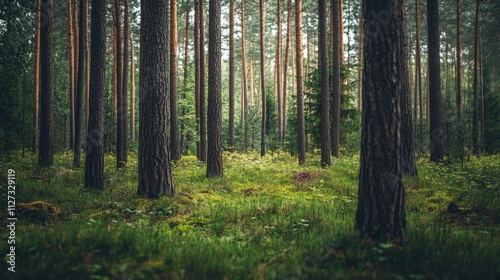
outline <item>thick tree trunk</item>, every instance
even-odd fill
[[[36,23],[35,37],[34,60],[34,83],[33,106],[33,131],[32,154],[37,152],[38,139],[39,123],[39,95],[40,73],[40,32],[41,4],[41,0],[37,0]]]
[[[104,170],[104,101],[105,94],[106,46],[106,2],[99,0],[92,0],[91,5],[91,62],[90,66],[91,78],[90,82],[89,123],[87,134],[85,169],[85,187],[95,189],[102,190],[104,186],[104,180],[103,176]]]
[[[356,213],[356,227],[360,232],[360,236],[381,242],[397,242],[404,240],[405,220],[404,189],[402,181],[400,135],[401,122],[399,80],[400,76],[401,40],[399,33],[402,17],[399,6],[399,0],[386,0],[384,1],[366,1],[366,6],[364,28],[365,33],[363,87],[363,123],[358,198],[358,205]],[[377,15],[388,10],[387,17],[372,17],[373,14]],[[380,32],[375,32],[371,29],[374,25],[380,27]]]
[[[412,176],[416,176],[417,172],[415,160],[412,123],[411,108],[411,97],[409,75],[408,71],[409,51],[406,27],[406,11],[404,1],[399,4],[400,9],[399,13],[401,14],[401,24],[399,24],[400,54],[399,66],[400,72],[400,86],[401,94],[400,92],[401,120],[401,167],[403,175]]]
[[[235,102],[235,86],[234,82],[235,76],[235,57],[234,34],[234,0],[230,0],[230,8],[229,13],[230,21],[229,26],[230,30],[229,37],[229,150],[234,153],[234,136]]]
[[[265,139],[266,135],[266,102],[265,79],[265,55],[264,48],[265,42],[264,33],[265,23],[264,4],[264,0],[260,0],[260,30],[260,49],[261,71],[260,75],[261,77],[261,95],[262,107],[261,130],[261,140],[260,151],[261,157],[266,155],[266,149],[265,145],[266,141]]]
[[[341,34],[340,25],[340,0],[331,0],[331,9],[333,9],[332,35],[333,37],[333,57],[332,55],[333,62],[333,72],[332,87],[333,87],[331,100],[332,116],[331,136],[332,138],[331,143],[332,155],[335,157],[339,157],[340,128],[340,109],[341,75],[340,71],[341,61],[341,51],[342,47],[340,41]]]
[[[86,0],[79,0],[79,11],[80,9],[79,18],[79,44],[77,73],[77,77],[75,105],[75,140],[74,156],[73,167],[80,167],[81,161],[81,143],[82,121],[82,110],[83,104],[84,86],[85,62],[85,58],[86,38],[85,34],[87,31],[85,22],[86,20],[85,11],[87,10],[86,5],[87,5]]]
[[[179,140],[180,137],[179,132],[178,109],[178,103],[177,74],[178,69],[177,56],[177,0],[170,0],[170,89],[170,138],[170,152],[171,160],[178,161],[181,156],[181,148]]]
[[[216,0],[209,0],[209,53],[208,68],[210,69],[208,75],[208,144],[207,169],[206,176],[210,178],[223,176],[222,145],[222,108],[221,85],[221,22],[220,24],[221,12],[220,1]]]
[[[320,60],[319,62],[321,70],[321,147],[321,163],[322,167],[331,166],[330,149],[330,117],[329,74],[329,69],[327,29],[327,7],[326,0],[318,0],[318,20],[319,42],[319,50]]]
[[[304,107],[303,78],[303,69],[302,62],[303,58],[302,49],[302,20],[301,13],[302,9],[301,0],[295,0],[295,11],[296,19],[295,17],[296,39],[296,68],[297,96],[297,100],[298,132],[298,150],[299,164],[304,165],[306,161],[305,150],[305,130]]]
[[[139,104],[140,125],[139,140],[139,182],[137,194],[152,198],[156,198],[161,195],[175,196],[175,192],[169,160],[168,138],[167,123],[168,125],[167,106],[168,69],[167,71],[168,43],[167,37],[168,31],[168,0],[143,0],[141,4],[141,41],[140,88],[141,96]]]
[[[41,81],[40,108],[40,132],[39,147],[38,166],[48,166],[53,164],[54,148],[53,130],[54,122],[53,116],[54,112],[53,102],[54,100],[54,70],[53,47],[53,0],[42,0],[40,23],[40,77]]]
[[[444,156],[443,143],[443,132],[441,122],[441,93],[440,70],[440,54],[439,31],[439,17],[438,0],[427,0],[427,5],[428,15],[427,19],[428,23],[428,47],[429,69],[429,91],[430,131],[430,141],[431,161],[438,162],[442,161]]]

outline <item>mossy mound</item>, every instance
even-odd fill
[[[20,219],[27,220],[32,222],[36,222],[45,223],[53,219],[60,213],[59,209],[55,206],[51,204],[47,203],[43,201],[34,201],[36,202],[20,203],[16,204],[16,213]]]

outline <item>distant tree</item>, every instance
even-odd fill
[[[54,74],[53,41],[53,0],[42,0],[42,7],[40,21],[40,73],[41,83],[40,106],[40,134],[38,164],[41,166],[53,165],[54,145],[53,133],[54,119]]]
[[[178,67],[177,58],[177,0],[170,0],[170,63],[170,136],[170,152],[171,160],[178,161],[181,156],[181,148],[179,140],[180,136],[179,130],[178,111],[178,99],[177,76]]]
[[[401,72],[399,65],[401,57],[401,39],[399,30],[403,19],[400,7],[401,3],[397,0],[380,0],[376,1],[366,1],[366,9],[364,13],[364,31],[363,88],[363,120],[361,154],[361,163],[359,179],[358,202],[356,214],[356,227],[360,232],[360,236],[382,242],[396,242],[404,239],[405,219],[404,191],[400,161],[401,143],[399,136],[401,123],[399,79]],[[374,17],[382,13],[386,13],[385,17]]]
[[[321,161],[322,167],[331,166],[330,151],[330,120],[329,75],[328,43],[327,40],[327,15],[326,0],[318,0],[318,20],[319,42],[319,47],[321,74]]]
[[[276,84],[277,86],[276,93],[278,109],[278,138],[280,142],[283,137],[283,131],[282,124],[283,126],[282,115],[282,104],[283,100],[282,95],[282,84],[283,86],[282,77],[282,67],[281,63],[282,57],[282,51],[281,20],[281,0],[277,0],[277,24],[276,31],[277,29],[276,48],[277,48],[276,53]]]
[[[76,48],[74,38],[78,34],[74,34],[73,21],[73,9],[74,9],[72,0],[68,0],[67,4],[68,22],[68,49],[69,83],[69,93],[70,115],[70,148],[73,152],[74,148],[75,127],[74,129],[75,121],[75,115],[74,111],[75,101],[75,83],[76,79],[75,74],[75,59],[74,57],[76,53],[74,49]]]
[[[169,159],[168,138],[167,126],[168,122],[167,111],[167,98],[168,72],[166,67],[168,54],[168,44],[167,40],[168,28],[168,0],[142,0],[141,5],[141,43],[140,84],[140,94],[141,98],[139,104],[140,125],[139,140],[139,182],[137,194],[152,198],[156,198],[161,195],[175,196],[175,192]]]
[[[201,51],[200,40],[200,9],[199,0],[195,0],[194,7],[195,16],[194,17],[194,51],[195,73],[195,109],[196,127],[196,131],[199,136],[200,129],[200,71],[201,73],[200,64],[200,55]],[[196,151],[197,157],[199,160],[201,156],[200,153],[200,143],[199,138],[196,143]]]
[[[341,75],[340,71],[341,59],[341,48],[342,48],[340,40],[341,35],[340,24],[340,10],[339,0],[331,0],[331,6],[333,19],[332,26],[333,48],[333,53],[332,57],[333,63],[333,75],[332,86],[333,88],[331,100],[332,119],[331,132],[331,151],[333,156],[337,157],[339,156],[340,134],[340,107]]]
[[[246,115],[248,108],[248,104],[247,97],[248,95],[247,90],[246,55],[246,41],[245,37],[246,33],[245,20],[245,4],[244,0],[241,0],[241,27],[242,31],[241,35],[242,53],[242,81],[241,86],[242,90],[241,99],[241,107],[240,120],[242,132],[242,145],[245,152],[247,148],[247,130],[246,123]]]
[[[478,155],[480,150],[479,143],[479,125],[480,113],[479,95],[480,89],[480,70],[479,65],[480,43],[479,45],[480,37],[480,0],[476,0],[475,28],[474,39],[474,64],[473,91],[472,132],[473,154]]]
[[[34,83],[33,106],[33,133],[32,152],[36,154],[38,141],[39,119],[39,107],[40,73],[40,36],[41,0],[37,0],[36,21],[35,37],[34,60]]]
[[[285,54],[285,58],[283,66],[284,67],[283,72],[284,81],[283,82],[283,93],[282,111],[281,109],[282,115],[282,139],[280,139],[282,147],[284,144],[284,140],[286,135],[287,121],[287,93],[288,85],[287,87],[288,77],[289,53],[291,42],[291,17],[292,9],[291,0],[287,0],[287,28],[286,39]],[[292,86],[293,84],[293,74],[292,76]]]
[[[443,133],[441,121],[441,92],[440,71],[440,67],[439,18],[439,13],[438,0],[427,0],[427,10],[428,14],[427,18],[428,28],[428,45],[429,75],[429,97],[430,125],[431,161],[438,162],[443,160],[444,154],[442,136]]]
[[[104,186],[104,180],[103,176],[104,170],[104,109],[105,83],[106,53],[106,2],[99,0],[92,0],[91,5],[91,61],[90,70],[91,74],[89,104],[89,124],[87,132],[86,157],[85,166],[85,187],[95,189],[102,190]]]
[[[235,115],[235,85],[234,81],[235,77],[235,56],[234,33],[234,15],[235,11],[234,4],[235,6],[234,0],[230,0],[229,19],[229,29],[230,27],[229,36],[229,149],[232,153],[234,151],[235,121],[234,123]]]
[[[208,64],[209,68],[208,77],[208,142],[207,171],[206,175],[208,178],[223,176],[222,146],[222,108],[221,85],[221,22],[220,24],[221,14],[220,1],[216,0],[209,0],[209,57]]]
[[[266,153],[266,111],[266,102],[265,79],[265,54],[264,47],[265,43],[264,34],[265,23],[264,4],[264,0],[260,0],[259,4],[260,16],[260,49],[261,71],[260,75],[261,79],[261,90],[262,110],[261,133],[261,140],[260,153],[263,157]]]
[[[204,0],[199,0],[199,18],[200,52],[200,89],[199,102],[200,118],[200,140],[199,149],[200,153],[199,156],[199,160],[206,163],[207,153],[207,127],[206,129],[207,123],[206,116],[207,118],[207,113],[205,109],[205,101],[206,97],[205,93],[206,89],[205,74],[205,30],[204,25],[205,21],[204,16]]]
[[[462,122],[462,50],[461,43],[462,45],[461,34],[461,5],[460,0],[456,0],[456,5],[456,64],[456,110],[457,114],[458,136],[458,140],[459,154],[461,159],[463,160],[463,147]]]
[[[295,16],[296,14],[295,22],[296,34],[295,32],[296,40],[296,72],[297,94],[297,105],[298,127],[298,150],[299,164],[304,165],[306,160],[305,153],[306,146],[305,145],[305,135],[304,104],[303,81],[303,69],[302,62],[303,58],[302,51],[302,16],[301,18],[302,9],[301,0],[296,0],[295,5]]]
[[[121,26],[121,11],[120,0],[114,0],[115,24],[116,43],[117,65],[117,88],[116,92],[117,98],[117,121],[116,125],[117,129],[116,134],[116,142],[117,168],[121,168],[125,167],[126,157],[127,134],[126,133],[126,119],[127,111],[126,102],[127,100],[123,85],[127,77],[122,75],[123,68],[128,67],[122,59],[122,49]]]

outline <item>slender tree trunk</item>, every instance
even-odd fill
[[[74,0],[72,4],[73,4],[72,10],[73,14],[72,18],[73,22],[72,26],[73,28],[73,41],[74,39],[73,50],[74,53],[73,58],[74,59],[73,66],[73,76],[74,80],[73,99],[73,107],[74,111],[73,118],[73,144],[70,149],[74,152],[76,148],[76,142],[75,138],[76,130],[76,101],[78,78],[79,53],[79,46],[80,42],[79,38],[78,11],[78,4],[79,0]]]
[[[302,15],[301,17],[302,5],[301,0],[295,0],[295,11],[296,19],[295,17],[296,39],[296,66],[297,98],[297,102],[298,130],[298,138],[299,164],[304,165],[306,161],[305,152],[306,147],[305,144],[305,130],[304,107],[303,80],[303,69],[302,62],[303,58],[302,51]]]
[[[282,132],[283,132],[282,127],[282,88],[281,55],[282,57],[281,48],[282,50],[281,41],[281,1],[277,0],[277,43],[276,48],[277,46],[276,63],[276,69],[277,91],[276,91],[278,115],[278,139],[280,142],[283,137]]]
[[[178,109],[178,103],[177,74],[178,67],[177,58],[177,0],[170,0],[170,137],[170,156],[173,161],[178,161],[181,156],[181,148],[179,140],[179,132]]]
[[[39,122],[39,100],[40,68],[40,32],[41,4],[41,0],[37,0],[36,22],[35,39],[34,62],[34,83],[33,106],[33,132],[32,153],[36,153],[37,151],[38,138]]]
[[[341,75],[340,71],[341,63],[341,52],[342,46],[340,40],[341,35],[340,24],[340,0],[331,0],[331,9],[333,9],[333,21],[332,25],[333,47],[333,75],[332,84],[333,88],[331,100],[332,116],[332,128],[331,135],[332,139],[331,143],[332,155],[335,157],[339,157],[340,127],[340,111]]]
[[[68,45],[69,79],[70,79],[69,83],[69,87],[70,93],[69,91],[70,114],[70,143],[69,147],[73,152],[74,148],[74,136],[75,132],[74,125],[75,118],[74,114],[75,94],[75,73],[74,69],[75,67],[74,63],[75,61],[74,57],[75,53],[74,48],[76,47],[74,37],[77,35],[72,32],[74,32],[73,23],[73,5],[72,0],[68,0],[67,8],[68,14]]]
[[[418,86],[418,101],[419,115],[418,122],[416,122],[418,126],[419,136],[418,146],[421,155],[423,152],[423,104],[422,81],[421,57],[420,36],[420,26],[421,20],[419,8],[419,0],[415,0],[416,28],[416,80],[415,78],[416,86],[416,92]],[[417,118],[414,119],[417,120]]]
[[[200,9],[199,0],[195,0],[194,7],[195,12],[194,27],[194,49],[195,71],[195,102],[196,124],[196,129],[199,137],[200,125],[200,66]],[[198,139],[196,143],[197,151],[197,158],[199,159],[201,158],[200,149],[200,140]]]
[[[359,25],[358,38],[358,71],[358,111],[362,111],[362,76],[363,70],[362,72],[363,53],[363,49],[364,35],[363,37],[364,29],[363,31],[364,20],[363,13],[365,9],[365,1],[362,1],[362,5],[360,13]]]
[[[356,214],[356,227],[360,232],[360,236],[380,242],[402,242],[405,235],[405,214],[404,191],[400,161],[400,135],[401,122],[399,81],[400,71],[401,47],[402,43],[399,32],[403,17],[400,13],[400,1],[393,0],[383,1],[366,1],[365,22],[364,68],[363,81],[363,120],[361,154],[361,163],[359,179],[358,202]],[[369,27],[375,25],[381,27],[381,32],[373,32]],[[372,17],[382,13],[387,13],[387,17]]]
[[[207,123],[206,116],[207,118],[207,113],[205,110],[205,46],[205,42],[204,38],[205,34],[204,21],[204,0],[199,0],[199,6],[200,4],[199,12],[200,18],[199,22],[200,26],[200,156],[199,160],[206,163],[207,155],[207,137],[206,133],[207,131],[206,127]]]
[[[92,0],[91,3],[91,62],[90,66],[91,78],[90,82],[89,123],[87,134],[85,169],[85,187],[95,189],[102,190],[104,186],[104,180],[103,176],[104,170],[104,102],[105,93],[106,45],[106,2],[99,0]]]
[[[482,41],[481,28],[479,28],[479,36],[478,41],[479,41],[478,45],[479,49],[479,56],[478,60],[479,66],[479,80],[480,98],[479,96],[480,102],[480,129],[481,127],[480,134],[480,150],[484,152],[485,151],[484,132],[485,120],[484,101],[485,95],[484,93],[485,91],[483,67],[483,50]]]
[[[114,11],[112,14],[113,22],[111,30],[112,30],[113,57],[113,93],[112,116],[112,120],[109,126],[108,140],[108,144],[111,149],[114,145],[117,120],[117,112],[118,104],[117,100],[118,96],[117,92],[118,86],[118,81],[117,77],[118,69],[117,65],[118,61],[117,50],[116,27],[115,29],[116,21],[116,14]]]
[[[219,177],[223,175],[222,146],[222,108],[221,85],[221,12],[220,1],[216,0],[209,0],[209,58],[208,62],[209,66],[208,81],[208,144],[207,171],[206,176],[210,178],[215,177]]]
[[[85,40],[86,44],[85,49],[85,56],[86,60],[85,64],[86,66],[85,71],[86,75],[85,90],[85,107],[86,105],[85,112],[85,138],[87,131],[88,127],[89,115],[89,107],[90,85],[90,47],[88,35],[89,33],[88,23],[89,5],[88,0],[86,0],[85,11],[85,16],[84,20],[85,24],[84,30],[85,28]]]
[[[256,96],[255,84],[254,65],[254,61],[253,56],[250,56],[249,68],[249,84],[250,90],[248,95],[250,100],[249,106],[252,108],[254,107],[254,96]],[[250,43],[250,48],[249,52],[251,53],[252,51],[253,45],[254,44]],[[260,114],[260,110],[259,106],[257,106],[257,110],[258,114]],[[259,83],[260,81],[260,75],[259,77]]]
[[[235,86],[234,82],[235,76],[235,57],[234,34],[234,0],[230,0],[230,8],[229,13],[230,21],[229,28],[230,26],[229,41],[229,150],[234,153],[234,129],[235,107]]]
[[[287,0],[287,29],[286,38],[285,57],[283,73],[284,78],[283,81],[283,91],[282,114],[282,139],[280,139],[281,146],[283,146],[286,137],[287,107],[287,101],[288,79],[288,75],[289,55],[291,35],[291,11],[292,13],[291,4],[291,0]],[[293,81],[293,74],[292,79]]]
[[[82,121],[82,112],[83,102],[84,88],[85,62],[85,58],[86,38],[85,34],[87,31],[85,22],[86,18],[85,13],[87,4],[85,0],[79,0],[79,11],[80,9],[79,18],[79,45],[78,43],[79,48],[78,55],[79,55],[77,69],[77,75],[75,111],[75,140],[74,156],[73,167],[80,167],[81,161],[81,143]]]
[[[53,0],[42,0],[41,6],[40,29],[40,76],[41,82],[40,86],[41,90],[40,99],[40,132],[39,147],[38,166],[49,166],[53,164],[54,146],[53,131],[54,121],[53,117],[54,113],[53,100],[54,102],[54,69],[53,46]]]
[[[261,71],[260,75],[261,77],[261,92],[262,108],[261,131],[261,140],[260,151],[261,157],[266,155],[266,151],[265,142],[266,132],[266,102],[265,79],[265,57],[264,48],[265,42],[264,33],[265,23],[264,4],[264,0],[260,0],[259,4],[260,10],[260,49]]]
[[[116,152],[117,168],[124,168],[126,160],[125,156],[126,150],[126,99],[123,93],[123,81],[126,80],[126,77],[122,75],[123,68],[128,67],[123,63],[122,65],[122,56],[121,19],[121,15],[120,0],[114,0],[114,10],[116,19],[115,23],[117,59],[117,115],[116,148]]]
[[[144,196],[155,198],[161,195],[174,196],[175,192],[169,159],[168,138],[167,94],[168,78],[167,61],[168,51],[168,0],[146,0],[141,2],[141,40],[140,89],[141,95],[148,98],[140,98],[139,111],[140,118],[139,149],[139,183],[137,193]]]
[[[478,63],[479,57],[479,33],[480,25],[479,21],[480,7],[480,0],[476,0],[475,30],[474,43],[474,77],[473,84],[473,109],[472,113],[473,117],[472,122],[472,133],[473,153],[477,156],[479,153],[479,132],[478,125],[480,109],[479,98],[479,67]]]
[[[185,88],[187,84],[188,73],[188,69],[189,45],[189,28],[190,24],[189,19],[190,10],[190,6],[188,6],[186,10],[185,26],[184,57],[184,62],[183,66],[184,70],[183,79],[183,84]],[[185,153],[187,153],[188,149],[188,132],[185,132],[185,125],[186,124],[182,123],[181,128],[181,141],[180,145],[181,147],[181,151],[185,149]],[[181,112],[181,116],[182,114],[183,118],[186,114],[184,107]],[[185,94],[183,91],[181,98],[184,99],[186,98]]]
[[[131,56],[131,68],[130,81],[131,85],[130,98],[130,128],[131,142],[135,142],[136,137],[135,130],[135,56],[134,43],[133,34],[134,33],[130,32],[130,36]]]
[[[429,71],[429,97],[430,125],[431,161],[435,162],[439,162],[443,160],[444,153],[443,146],[443,133],[441,121],[441,94],[440,71],[440,54],[439,31],[439,17],[438,0],[427,0],[427,5],[428,15],[427,19],[428,23],[428,45]]]
[[[406,24],[406,11],[404,1],[401,1],[398,5],[400,9],[399,11],[401,18],[399,26],[400,52],[399,69],[400,73],[399,77],[400,81],[400,96],[401,118],[401,170],[403,175],[412,176],[416,176],[417,172],[415,160],[413,141],[412,119],[411,112],[411,97],[409,75],[408,71],[409,51]]]
[[[321,72],[321,149],[321,164],[323,168],[331,165],[330,150],[330,123],[329,121],[330,117],[329,74],[329,69],[327,29],[327,7],[326,0],[318,0],[318,21],[319,43],[319,49],[320,61],[319,61]]]
[[[457,33],[457,52],[456,57],[457,55],[456,76],[456,102],[457,110],[458,132],[458,143],[460,158],[463,162],[464,152],[464,138],[462,134],[462,34],[461,21],[462,23],[460,11],[461,10],[460,5],[460,0],[457,0]]]
[[[245,4],[244,0],[241,0],[241,24],[242,32],[241,36],[242,52],[242,81],[241,88],[242,86],[241,109],[241,114],[240,119],[242,131],[242,145],[245,152],[247,151],[247,128],[245,119],[247,111],[248,106],[247,97],[247,90],[246,57],[246,44],[245,33],[246,35],[245,26]]]

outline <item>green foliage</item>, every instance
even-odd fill
[[[467,278],[496,279],[499,275],[500,241],[498,227],[500,178],[497,171],[500,166],[500,156],[475,158],[462,169],[459,164],[438,165],[422,160],[417,163],[421,177],[405,181],[407,198],[407,241],[403,246],[392,244],[364,244],[352,234],[357,195],[359,156],[344,156],[334,160],[332,167],[323,170],[316,164],[302,167],[287,153],[278,152],[263,158],[256,152],[246,154],[224,153],[225,177],[206,180],[204,166],[193,156],[185,156],[172,166],[177,197],[153,200],[137,197],[137,155],[130,152],[127,167],[118,171],[114,167],[115,157],[107,154],[105,158],[106,189],[100,193],[83,189],[83,169],[73,169],[64,154],[57,154],[54,167],[42,169],[36,168],[36,156],[22,158],[17,153],[15,161],[0,161],[0,169],[12,168],[16,170],[17,203],[43,201],[60,212],[44,223],[24,218],[16,225],[16,260],[20,264],[15,277],[29,279],[40,275],[52,279],[108,279],[112,278],[143,279],[259,279],[278,279],[296,277],[315,279],[348,278]],[[455,220],[445,212],[450,201],[457,203],[460,209],[469,214],[462,220]],[[5,278],[7,263],[2,261],[0,277]],[[7,242],[2,242],[0,249],[7,252]],[[6,218],[2,211],[0,219]]]

